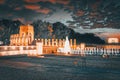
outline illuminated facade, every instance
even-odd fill
[[[117,38],[108,38],[108,43],[119,43],[119,39]]]
[[[32,25],[21,25],[20,27],[19,34],[14,34],[10,36],[10,45],[20,45],[18,46],[23,45],[30,45],[34,39],[34,29]]]
[[[112,55],[119,55],[120,53],[120,46],[119,44],[120,42],[118,38],[108,38],[108,41],[106,41],[110,44],[97,45],[88,45],[84,43],[78,44],[77,46],[76,41],[76,39],[71,39],[69,40],[67,36],[66,39],[40,39],[42,38],[38,39],[34,39],[34,30],[33,26],[29,25],[21,25],[20,27],[19,34],[14,34],[10,36],[10,46],[0,46],[0,56],[8,55],[12,55],[27,54],[29,56],[33,56],[45,54],[51,54],[51,53],[60,55],[63,54],[67,54],[67,55],[69,54],[85,56],[86,55],[101,55],[105,54]],[[31,45],[33,41],[33,44],[35,41],[36,45]],[[111,44],[112,43],[118,43],[116,44]]]
[[[65,44],[63,50],[64,48],[64,53],[69,54],[67,53],[71,53],[71,50],[69,42],[68,37],[66,37]]]
[[[14,34],[10,36],[10,46],[26,46],[31,45],[32,41],[33,43],[36,42],[34,43],[40,42],[44,45],[42,45],[43,47],[43,53],[57,53],[57,49],[59,48],[63,48],[65,44],[65,39],[40,39],[42,38],[38,39],[34,39],[34,31],[33,26],[29,25],[21,25],[20,27],[19,34]],[[70,45],[70,48],[76,48],[76,39],[70,39],[70,43],[69,41]]]
[[[64,48],[65,44],[65,39],[35,39],[36,43],[38,42],[42,42],[43,44],[43,53],[57,53],[57,49],[60,48]],[[76,47],[76,39],[70,39],[69,46],[70,44],[70,48],[75,49]]]
[[[65,46],[65,39],[36,39],[36,45],[20,46],[13,45],[11,46],[0,46],[0,56],[13,55],[27,54],[29,56],[37,56],[45,54],[49,54],[53,53],[51,54],[61,55],[79,55],[83,56],[90,55],[101,55],[106,54],[111,56],[112,55],[120,55],[120,45],[118,44],[111,44],[95,45],[87,45],[84,43],[78,44],[80,45],[75,45],[76,39],[72,40],[71,38],[69,41],[70,43],[68,47],[66,45],[67,49],[69,46],[71,50],[67,52],[67,54],[66,53],[61,51],[62,50],[64,50]],[[71,53],[68,53],[69,52]]]
[[[62,53],[69,54],[71,53],[71,47],[67,36],[65,42],[65,43],[63,48],[58,48],[57,51],[58,53]]]

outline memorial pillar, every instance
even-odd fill
[[[37,42],[36,45],[36,54],[39,55],[43,54],[43,43],[41,42]]]
[[[54,39],[52,39],[52,46],[54,46]]]
[[[45,46],[47,46],[47,39],[45,39]]]
[[[72,39],[70,39],[70,45],[72,48]]]

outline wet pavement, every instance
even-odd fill
[[[103,58],[100,56],[91,56],[87,57],[71,56],[45,56],[44,58],[40,58],[22,57],[0,58],[0,80],[120,80],[120,57]]]

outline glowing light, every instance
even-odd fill
[[[30,47],[26,46],[26,50],[27,49]]]
[[[12,49],[15,49],[15,46],[11,46]]]
[[[7,47],[4,47],[5,50],[7,50]]]
[[[31,46],[32,50],[34,47],[35,46]]]
[[[71,53],[71,50],[68,38],[68,36],[66,36],[66,39],[64,47],[64,53],[69,54],[67,53]]]
[[[108,43],[119,43],[119,39],[117,38],[108,38]]]
[[[44,58],[46,56],[36,56],[39,58]]]
[[[23,46],[20,46],[20,53],[21,55],[24,51],[23,50]]]
[[[37,42],[37,54],[39,55],[43,54],[43,45],[40,41],[38,44]]]
[[[80,46],[82,50],[85,48],[85,44],[83,43],[81,43]]]

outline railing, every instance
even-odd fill
[[[15,55],[28,54],[33,54],[37,53],[36,50],[36,46],[0,46],[0,56],[4,56]]]
[[[101,55],[105,54],[110,55],[120,55],[120,49],[108,49],[98,48],[100,49],[97,48],[93,49],[95,48],[90,48],[88,49],[81,49],[71,50],[71,54],[79,54],[92,55]]]

